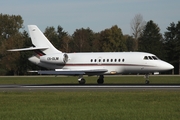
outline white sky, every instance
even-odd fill
[[[127,34],[131,35],[130,23],[136,14],[141,14],[146,22],[152,19],[160,27],[162,35],[166,30],[166,29],[170,24],[172,22],[177,23],[180,19],[180,0],[0,0],[0,13],[4,14],[15,15],[21,15],[24,21],[25,30],[27,30],[27,25],[32,24],[37,25],[43,32],[47,26],[54,26],[56,29],[58,25],[62,26],[64,30],[68,32],[70,35],[73,34],[76,29],[85,28],[89,27],[91,29],[95,32],[99,32],[114,25],[118,25],[118,27],[122,29],[123,34]]]

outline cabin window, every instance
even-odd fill
[[[107,59],[107,62],[109,62],[109,59]]]
[[[101,59],[99,59],[99,62],[101,62]]]
[[[118,60],[116,59],[113,61],[116,62]]]
[[[111,62],[113,62],[113,59],[111,59]]]
[[[103,62],[105,62],[105,59],[103,59]]]
[[[91,62],[93,62],[93,59],[91,59]]]
[[[96,62],[96,59],[93,61]]]
[[[120,60],[122,59],[118,59],[118,62],[122,61]]]
[[[122,59],[122,63],[123,62],[126,60]]]

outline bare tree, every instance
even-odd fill
[[[130,26],[131,24],[131,31],[134,38],[135,42],[134,50],[137,51],[138,49],[138,38],[140,37],[140,33],[141,34],[146,23],[143,19],[143,16],[140,14],[136,14],[138,15],[135,15],[134,19],[132,19]]]

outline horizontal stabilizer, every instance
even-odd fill
[[[26,48],[16,49],[11,49],[7,51],[25,51],[38,50],[44,50],[49,48],[47,47],[28,47],[30,48]]]

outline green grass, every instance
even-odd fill
[[[179,106],[180,94],[179,90],[147,90],[144,89],[136,91],[130,90],[115,91],[117,90],[109,91],[97,91],[93,90],[77,91],[50,91],[45,90],[45,91],[40,90],[32,91],[0,91],[0,119],[3,120],[168,120],[179,120],[180,116],[180,108]],[[64,84],[77,83],[77,77],[70,77],[38,76],[31,77],[24,76],[18,77],[0,77],[0,84]],[[144,76],[115,76],[111,77],[107,76],[105,79],[105,83],[120,84],[144,84]],[[180,76],[150,76],[150,80],[152,84],[180,84]],[[87,82],[91,84],[96,84],[97,77],[85,77]]]
[[[78,80],[77,82],[78,77],[77,76],[73,77],[65,77],[57,76],[59,77],[51,76],[16,76],[17,77],[11,76],[13,77],[7,76],[1,76],[0,79],[0,84],[73,84],[78,84]],[[143,84],[145,83],[145,79],[144,76],[139,75],[135,76],[126,76],[122,75],[120,76],[105,76],[104,81],[105,84]],[[180,84],[180,76],[150,76],[149,81],[150,79],[150,84]],[[98,77],[94,76],[89,77],[85,76],[86,82],[88,84],[97,84],[97,81]]]
[[[86,91],[82,92],[41,92],[35,91],[37,92],[0,92],[0,119],[5,120],[118,120],[161,120],[179,120],[180,116],[180,106],[179,108],[180,92],[178,91],[135,91],[137,92],[129,91],[117,92],[113,91],[109,92],[108,91],[104,92]]]

